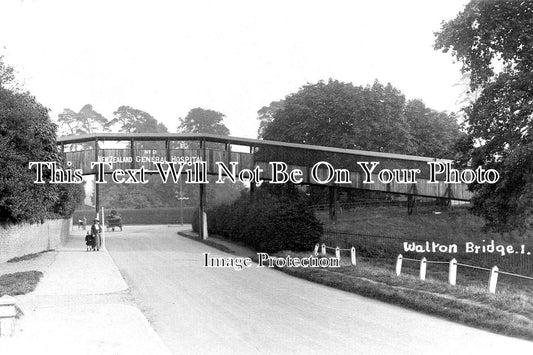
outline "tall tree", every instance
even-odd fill
[[[83,197],[83,190],[81,185],[46,184],[35,184],[36,171],[28,169],[30,162],[57,162],[61,165],[61,159],[56,142],[56,126],[49,118],[48,109],[41,105],[30,93],[17,90],[13,91],[5,87],[10,84],[3,80],[0,84],[0,223],[16,223],[26,221],[33,222],[47,218],[56,213],[61,216],[69,216]],[[49,178],[50,170],[45,169],[44,174],[45,179]]]
[[[78,113],[68,108],[63,110],[63,112],[58,115],[59,129],[60,134],[67,135],[74,135],[87,134],[100,133],[108,131],[107,124],[108,126],[108,119],[93,109],[92,104],[85,104]]]
[[[118,131],[126,133],[167,133],[168,131],[167,127],[162,123],[158,122],[155,118],[145,111],[122,105],[114,113],[114,117],[107,125],[108,128],[112,129],[113,127],[118,128]]]
[[[185,118],[180,118],[180,123],[178,126],[178,132],[187,133],[207,133],[221,135],[229,135],[230,132],[223,122],[225,115],[219,112],[209,109],[195,108],[190,110]]]
[[[465,134],[461,130],[454,116],[446,113],[433,110],[427,107],[421,100],[415,99],[407,102],[404,110],[406,121],[409,126],[409,131],[412,137],[413,151],[416,155],[443,158],[454,158],[457,152],[456,144]]]
[[[263,139],[264,132],[267,127],[271,124],[274,119],[274,115],[281,109],[284,107],[284,100],[280,100],[271,102],[269,106],[264,106],[258,111],[258,115],[257,119],[261,122],[258,129],[258,137]]]
[[[265,139],[278,140],[298,143],[311,144],[396,153],[427,155],[442,157],[451,155],[459,129],[454,117],[447,114],[429,109],[419,99],[406,103],[404,95],[390,84],[383,85],[376,81],[373,85],[364,87],[358,86],[333,80],[305,85],[296,93],[287,96],[284,102],[275,102],[259,111],[261,123],[260,136]],[[418,132],[423,128],[425,132]]]
[[[0,55],[0,86],[6,89],[13,91],[14,88],[18,87],[18,85],[15,76],[15,70],[12,66],[5,63],[3,55]]]
[[[533,167],[533,49],[533,0],[513,1],[488,1],[472,0],[456,18],[443,24],[441,30],[436,33],[435,48],[446,53],[450,52],[462,65],[462,72],[470,75],[471,90],[479,93],[474,102],[465,108],[467,118],[469,139],[473,142],[477,142],[477,146],[471,150],[473,167],[482,166],[497,169],[502,177],[497,184],[475,184],[470,187],[476,192],[473,202],[474,212],[485,217],[488,227],[501,231],[507,231],[515,228],[524,231],[533,227],[533,184],[530,177]]]

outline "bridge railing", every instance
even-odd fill
[[[207,161],[208,174],[218,174],[217,162],[238,162],[238,172],[242,169],[252,169],[257,165],[263,170],[262,179],[272,180],[272,172],[269,163],[278,161],[286,163],[289,170],[299,168],[302,172],[303,184],[342,187],[430,197],[440,197],[468,201],[472,196],[466,184],[446,184],[440,176],[437,183],[429,183],[429,167],[427,163],[438,159],[392,154],[277,142],[208,135],[187,135],[171,134],[155,135],[109,134],[92,136],[60,138],[58,142],[63,146],[66,160],[72,162],[73,168],[82,169],[84,174],[94,174],[89,164],[94,161],[109,159],[113,162],[113,169],[139,168],[143,166],[148,170],[156,170],[155,161],[182,161],[186,159],[199,159]],[[399,182],[381,183],[377,177],[377,172],[382,169],[419,169],[419,173],[416,177],[416,183],[403,183]],[[333,180],[328,183],[322,183],[328,175],[328,170],[325,165],[316,170],[318,181],[311,176],[311,169],[317,162],[327,162],[336,169],[347,169],[350,182],[342,183]],[[358,162],[380,162],[376,174],[372,174],[373,183],[363,183],[365,175]],[[107,148],[100,144],[101,140],[122,141],[124,147],[116,149]],[[249,152],[232,151],[233,144],[249,148]],[[77,151],[71,148],[81,146],[82,142],[84,149]],[[86,149],[92,140],[94,149]]]

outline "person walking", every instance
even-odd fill
[[[101,245],[101,236],[102,228],[100,224],[99,223],[99,219],[95,218],[91,227],[91,235],[93,236],[95,243],[96,249],[98,252]]]

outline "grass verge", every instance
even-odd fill
[[[26,271],[24,272],[19,272],[1,275],[0,278],[0,297],[4,295],[8,295],[13,296],[26,294],[33,291],[36,287],[39,281],[43,275],[43,273],[39,271]]]
[[[25,261],[30,260],[36,258],[45,253],[50,252],[56,250],[54,249],[49,249],[51,250],[47,250],[36,253],[29,254],[18,257],[17,257],[12,258],[6,261],[9,263],[13,263]]]
[[[344,232],[351,232],[356,231],[361,234],[379,235],[404,238],[425,239],[440,241],[469,241],[487,239],[501,240],[500,236],[495,233],[486,233],[481,230],[484,224],[483,219],[473,215],[464,208],[456,208],[434,214],[436,208],[432,206],[419,206],[412,215],[408,215],[405,207],[359,207],[344,211],[338,217],[336,222],[331,221],[327,212],[320,212],[316,215],[326,228],[332,228]]]
[[[349,258],[341,257],[341,268],[306,268],[286,267],[277,269],[290,275],[385,302],[489,331],[533,341],[533,300],[530,296],[533,292],[533,284],[524,284],[510,278],[500,278],[496,295],[488,293],[485,277],[475,270],[463,270],[458,274],[457,286],[451,286],[446,282],[448,274],[446,268],[434,266],[428,268],[426,281],[422,281],[417,278],[418,265],[405,264],[402,269],[402,275],[398,276],[394,273],[394,259],[358,258],[357,267],[350,266]],[[177,232],[182,236],[211,246],[225,252],[233,253],[235,252],[224,245],[209,240],[203,241],[184,233]],[[310,254],[302,253],[282,252],[272,256],[284,257],[288,255],[295,257],[306,257]]]
[[[520,288],[510,280],[499,284],[500,289],[496,295],[488,293],[486,284],[480,280],[479,275],[467,274],[462,275],[461,285],[451,286],[442,280],[442,272],[436,270],[428,271],[428,280],[422,281],[415,276],[418,269],[407,267],[403,269],[404,274],[397,276],[394,272],[393,264],[389,260],[359,259],[357,267],[349,266],[349,261],[344,257],[340,268],[277,268],[281,271],[294,276],[325,285],[432,315],[438,316],[467,325],[510,336],[533,340],[533,306],[530,286]],[[276,255],[282,257],[287,255],[305,257],[309,254],[291,253],[284,252]]]

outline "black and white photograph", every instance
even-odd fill
[[[240,0],[1,0],[0,5],[0,355],[69,354],[140,355],[193,354],[529,354],[533,352],[533,0],[274,0],[270,1]]]

